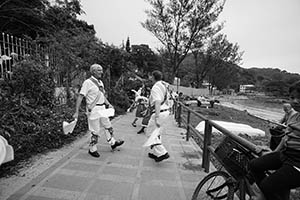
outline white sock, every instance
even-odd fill
[[[90,152],[94,152],[97,151],[97,147],[98,146],[94,145],[90,147]]]
[[[115,141],[114,137],[111,137],[108,141],[108,142],[110,145],[114,145],[116,140]]]

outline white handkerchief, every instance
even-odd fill
[[[113,117],[115,115],[115,111],[114,108],[110,108],[106,109],[105,108],[102,112],[101,110],[101,115],[104,117]]]
[[[6,156],[3,162],[4,163],[14,160],[14,151],[12,146],[10,145],[6,145]]]
[[[8,144],[7,140],[3,137],[0,134],[0,166],[3,162],[4,163],[8,162],[14,159],[14,151],[12,146]]]
[[[2,164],[6,156],[6,146],[4,140],[3,141],[1,137],[0,139],[0,166]]]
[[[69,123],[65,121],[63,121],[63,130],[64,134],[67,134],[72,133],[76,125],[77,121],[77,119],[75,119],[75,120]]]

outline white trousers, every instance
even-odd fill
[[[115,140],[113,136],[111,130],[112,132],[112,126],[109,118],[105,117],[99,117],[101,118],[91,120],[91,119],[88,118],[88,123],[89,131],[93,133],[93,134],[98,136],[99,138],[101,135],[101,127],[103,127],[106,138],[110,145],[113,145],[115,142]],[[97,151],[97,147],[96,144],[92,144],[94,145],[90,145],[90,151],[92,152]]]
[[[158,157],[163,155],[167,153],[167,151],[165,147],[163,146],[162,141],[162,134],[166,132],[165,127],[166,122],[170,113],[169,111],[164,111],[166,112],[162,112],[159,114],[159,118],[157,119],[160,124],[160,127],[158,135],[156,140],[153,140],[152,144],[150,144],[150,148],[149,152],[153,154]],[[146,130],[146,134],[152,136],[150,135],[155,134],[154,131],[157,127],[155,123],[155,114],[152,114],[152,115],[149,121],[149,124]]]

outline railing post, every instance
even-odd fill
[[[178,109],[178,113],[176,114],[178,114],[177,118],[178,126],[181,127],[181,114],[182,108],[181,104],[179,104]]]
[[[186,137],[186,141],[189,141],[190,133],[190,125],[189,127],[190,123],[190,117],[191,113],[189,109],[188,108],[187,119],[187,128]]]
[[[176,100],[174,100],[173,111],[174,113],[174,117],[177,122],[177,110],[178,104]]]
[[[211,144],[212,127],[212,125],[207,121],[209,120],[205,120],[205,124],[204,139],[203,153],[202,162],[202,166],[207,173],[209,172],[210,162],[210,153],[208,149],[208,148]]]

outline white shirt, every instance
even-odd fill
[[[88,79],[83,82],[80,92],[80,94],[86,97],[86,101],[88,106],[90,106],[96,99],[99,94],[100,96],[99,101],[95,103],[98,104],[103,104],[105,100],[104,94],[100,91],[98,87],[92,80]],[[92,76],[91,78],[95,79],[99,84],[99,85],[104,87],[104,85],[102,81],[101,80],[97,80],[96,78]]]
[[[159,101],[163,102],[164,101],[167,90],[167,89],[163,83],[161,82],[163,81],[157,81],[153,86],[151,90],[151,93],[149,99],[151,105],[153,106],[155,102],[155,101]],[[166,100],[162,106],[161,104],[161,110],[163,109],[167,109],[170,107],[167,105],[167,101]]]

